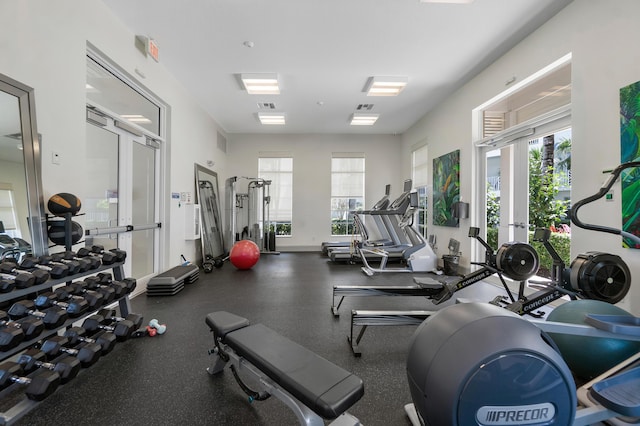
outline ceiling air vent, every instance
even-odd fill
[[[361,111],[365,110],[368,111],[372,110],[372,109],[374,106],[374,104],[358,104],[356,108],[356,110]]]
[[[275,104],[271,102],[261,102],[257,104],[259,109],[275,110]]]

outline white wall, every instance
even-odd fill
[[[619,145],[618,89],[640,79],[640,53],[632,44],[640,35],[636,19],[640,11],[640,3],[635,0],[602,0],[574,1],[556,16],[444,102],[399,138],[391,136],[313,135],[227,135],[228,158],[216,148],[216,133],[219,129],[160,63],[144,57],[134,46],[134,35],[98,0],[23,0],[0,2],[0,72],[35,88],[38,131],[42,134],[43,182],[45,197],[60,191],[74,192],[89,174],[82,161],[85,133],[85,48],[88,40],[133,76],[137,67],[147,76],[141,83],[171,106],[171,125],[168,139],[171,145],[170,182],[164,194],[169,201],[171,192],[193,191],[193,163],[213,160],[221,182],[229,176],[256,174],[258,151],[291,151],[294,155],[294,234],[287,243],[278,241],[281,248],[315,249],[323,240],[330,240],[327,201],[330,187],[329,164],[331,151],[364,151],[367,157],[367,204],[377,200],[385,184],[390,182],[396,195],[403,180],[410,175],[410,149],[426,139],[432,159],[456,149],[461,149],[461,195],[464,200],[472,200],[473,172],[471,142],[471,110],[504,90],[506,81],[515,76],[518,81],[572,51],[573,107],[573,200],[595,192],[603,180],[602,170],[611,168],[620,162]],[[640,251],[622,249],[619,238],[573,228],[572,256],[590,249],[619,254],[631,268],[633,276],[640,276]],[[180,254],[193,258],[196,252],[196,242],[184,240],[184,217],[176,202],[170,201],[163,231],[168,235],[166,258],[170,264],[178,263]],[[601,204],[591,211],[584,210],[583,219],[614,227],[620,227],[620,203]],[[473,221],[465,220],[458,229],[430,227],[441,242],[453,237],[462,242],[463,262],[468,262],[470,244],[465,231]],[[640,314],[640,290],[636,284],[622,306]],[[62,161],[59,166],[50,163],[51,151],[60,152]],[[313,203],[314,199],[323,200],[321,205]]]
[[[170,166],[165,172],[171,176],[163,195],[169,201],[171,192],[194,192],[194,162],[215,161],[214,171],[224,175],[227,156],[216,148],[217,125],[196,103],[167,71],[164,66],[141,54],[134,45],[135,34],[128,30],[99,0],[59,0],[54,2],[38,0],[21,0],[0,2],[0,72],[35,89],[38,132],[42,134],[43,186],[45,199],[57,192],[81,192],[81,185],[90,178],[91,171],[84,168],[86,42],[91,43],[171,107],[171,121],[168,136],[171,157]],[[166,238],[165,268],[177,264],[182,253],[189,259],[195,259],[197,241],[184,241],[184,214],[176,201],[171,200],[166,207],[167,216],[163,222],[163,232]],[[61,164],[56,166],[51,163],[51,151],[60,152]],[[139,78],[135,72],[136,68],[145,73],[146,79]]]
[[[370,206],[381,198],[386,184],[391,184],[391,200],[402,193],[402,184],[405,179],[411,178],[409,168],[404,174],[398,173],[401,157],[400,140],[399,136],[383,135],[350,135],[282,134],[259,135],[251,134],[234,134],[229,136],[228,163],[228,176],[257,176],[259,151],[288,152],[293,156],[294,177],[293,182],[293,208],[292,237],[277,238],[277,250],[304,251],[311,250],[318,251],[322,241],[339,241],[339,238],[331,236],[330,208],[331,182],[331,162],[332,152],[365,152],[366,181],[365,186],[365,205]],[[350,236],[342,239],[349,242]],[[239,187],[239,192],[245,191]]]
[[[430,156],[436,157],[456,149],[461,149],[461,194],[464,199],[471,199],[474,182],[472,171],[471,144],[472,129],[471,114],[472,109],[505,90],[505,82],[513,76],[519,81],[568,53],[572,52],[572,199],[578,200],[597,191],[606,178],[601,172],[620,164],[619,112],[619,89],[640,79],[640,52],[633,47],[633,40],[640,38],[640,30],[636,18],[640,12],[640,2],[633,0],[591,0],[573,2],[543,26],[455,93],[403,135],[403,169],[409,169],[411,146],[426,138],[428,142]],[[620,237],[583,230],[572,226],[572,257],[587,251],[600,251],[620,255],[630,268],[636,282],[640,276],[640,250],[622,249]],[[582,221],[617,228],[621,227],[621,208],[619,197],[616,203],[595,203],[584,208],[580,214]],[[467,262],[471,244],[465,233],[470,225],[478,225],[467,220],[459,229],[430,226],[430,232],[435,232],[441,242],[453,237],[462,242],[463,262]],[[638,315],[640,312],[640,289],[635,281],[628,296],[619,305]],[[618,184],[614,193],[620,195]]]

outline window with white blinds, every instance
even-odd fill
[[[480,134],[481,142],[497,143],[504,145],[523,136],[530,136],[532,130],[543,132],[538,127],[549,122],[570,116],[571,104],[571,55],[567,55],[519,83],[479,108],[482,130]]]
[[[278,236],[292,235],[291,225],[292,221],[293,175],[293,157],[262,157],[258,159],[258,177],[272,182],[270,188],[269,218],[277,237]]]
[[[349,235],[355,232],[353,225],[353,217],[350,212],[363,209],[364,204],[365,180],[365,161],[364,154],[354,153],[333,153],[331,165],[331,235]]]

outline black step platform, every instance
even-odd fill
[[[185,285],[195,282],[199,277],[199,268],[195,265],[180,265],[172,268],[150,279],[147,285],[146,296],[172,296],[183,290]]]

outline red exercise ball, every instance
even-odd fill
[[[250,269],[258,262],[260,255],[260,250],[257,244],[250,240],[241,240],[234,244],[230,251],[229,258],[230,262],[238,269],[243,270]]]

